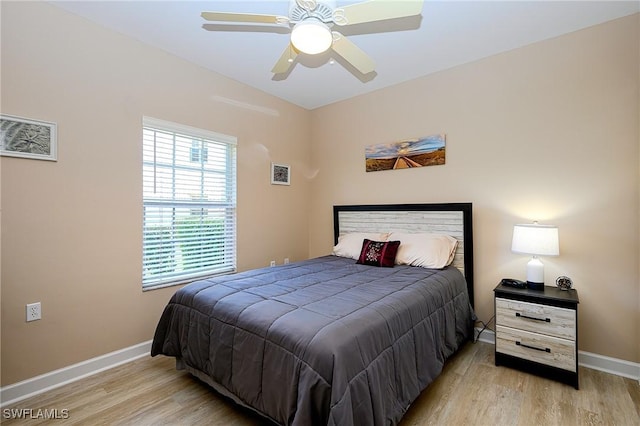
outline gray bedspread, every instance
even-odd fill
[[[444,362],[471,334],[474,315],[468,298],[465,280],[457,269],[433,270],[407,266],[384,268],[354,264],[355,260],[332,256],[327,256],[273,268],[266,268],[194,282],[176,292],[164,310],[153,340],[151,356],[161,354],[174,357],[181,363],[209,378],[242,402],[280,424],[305,425],[385,425],[398,423],[410,404],[441,372]]]

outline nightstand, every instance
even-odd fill
[[[576,289],[562,290],[555,287],[545,286],[543,291],[516,288],[500,285],[494,289],[494,299],[496,318],[495,364],[518,369],[565,383],[579,389],[578,366],[577,316],[578,296]]]

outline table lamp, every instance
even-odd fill
[[[537,256],[555,256],[559,255],[559,245],[558,230],[557,226],[547,225],[541,225],[536,222],[532,224],[518,224],[514,226],[513,234],[512,247],[512,252],[534,255],[527,265],[527,282],[528,288],[535,290],[544,290],[544,265]]]

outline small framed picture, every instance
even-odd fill
[[[290,185],[290,166],[282,164],[271,163],[271,184],[284,185]]]
[[[35,120],[3,114],[0,117],[0,155],[33,159],[57,161],[57,127],[56,123]]]

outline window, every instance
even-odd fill
[[[236,138],[155,119],[143,117],[143,290],[191,281],[200,277],[236,271]]]

